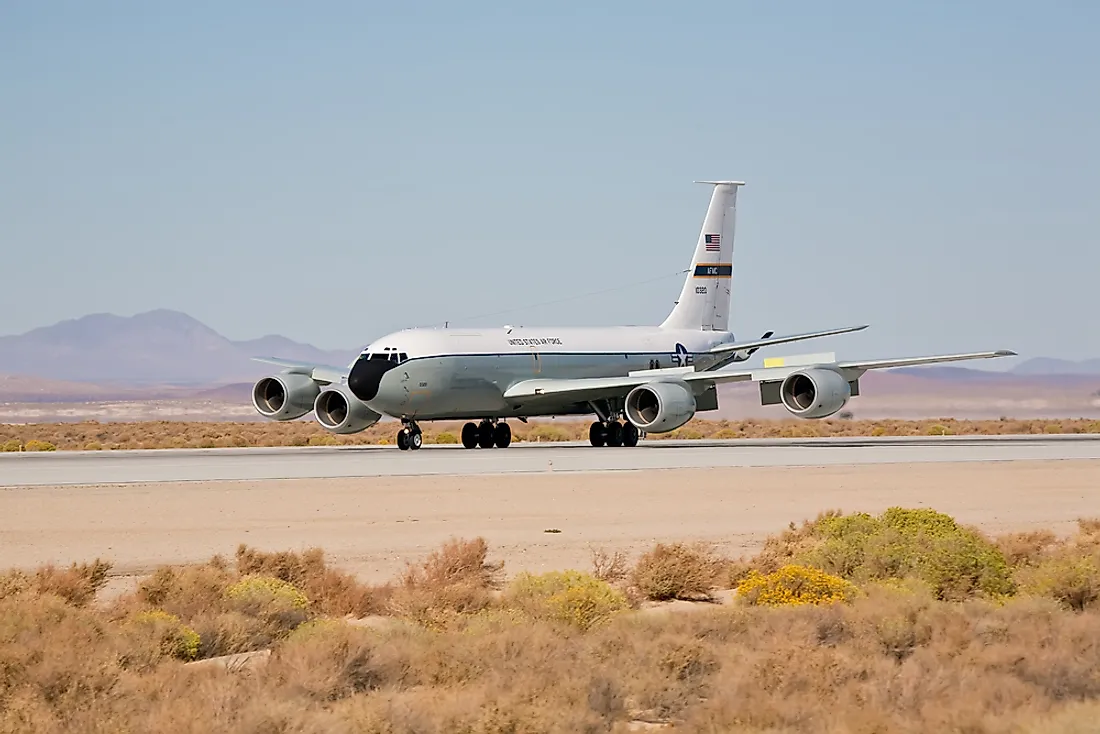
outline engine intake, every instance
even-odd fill
[[[334,434],[350,434],[362,431],[377,423],[381,415],[371,410],[361,401],[353,395],[347,387],[340,385],[329,385],[319,392],[313,405],[316,417],[321,426]]]
[[[851,397],[851,387],[846,379],[837,371],[825,369],[811,369],[792,373],[783,380],[780,386],[780,398],[785,408],[795,416],[811,419],[828,417],[842,409]]]
[[[694,394],[688,386],[681,382],[653,382],[637,386],[629,392],[625,400],[625,414],[627,419],[639,429],[653,433],[659,433],[671,431],[683,425],[692,418],[696,410],[696,402]]]
[[[263,416],[272,420],[283,421],[297,419],[313,409],[315,399],[321,389],[309,376],[292,373],[282,373],[262,378],[253,385],[252,400],[255,409]]]

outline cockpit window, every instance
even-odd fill
[[[359,359],[363,359],[387,361],[398,363],[404,362],[408,359],[407,354],[403,352],[398,352],[396,348],[388,347],[380,351],[360,354]]]

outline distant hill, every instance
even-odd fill
[[[1035,375],[1100,375],[1100,359],[1093,359],[1075,362],[1067,360],[1041,357],[1027,360],[1015,366],[1011,371],[1016,374]]]
[[[271,335],[248,341],[231,341],[187,314],[169,310],[155,310],[128,317],[105,314],[95,314],[32,330],[22,335],[0,337],[0,374],[33,376],[40,379],[126,385],[208,385],[256,379],[270,368],[251,360],[252,356],[275,356],[334,365],[347,365],[358,350],[326,351],[279,336]]]

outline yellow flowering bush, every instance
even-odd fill
[[[810,567],[788,564],[769,574],[762,574],[757,570],[750,571],[737,587],[738,595],[751,605],[768,606],[822,604],[850,601],[856,593],[856,587],[844,579]]]
[[[149,632],[156,640],[161,653],[182,660],[194,660],[198,653],[201,640],[199,634],[189,627],[183,624],[178,617],[158,609],[141,612],[134,617],[133,623]]]
[[[608,584],[586,573],[571,570],[562,572],[551,572],[540,575],[520,574],[513,582],[508,595],[508,603],[536,618],[551,619],[572,625],[582,630],[587,630],[606,620],[619,611],[629,608],[629,603],[624,594]]]
[[[307,609],[309,602],[305,595],[293,585],[280,579],[272,577],[247,577],[235,583],[228,588],[226,593],[229,599],[245,603],[272,604],[279,606],[286,606],[297,609]]]

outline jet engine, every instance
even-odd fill
[[[625,400],[625,413],[627,420],[641,430],[652,433],[661,433],[671,431],[683,425],[691,419],[696,410],[696,399],[691,389],[683,382],[661,381],[639,385],[630,391]]]
[[[841,410],[852,396],[850,384],[841,374],[833,370],[816,368],[795,372],[786,377],[780,385],[780,399],[787,410],[798,417],[812,419],[828,417]]]
[[[371,410],[348,390],[347,386],[332,384],[321,390],[314,401],[314,409],[318,422],[327,430],[336,434],[350,434],[359,432],[375,424],[382,416]]]
[[[306,375],[291,373],[281,373],[265,377],[256,382],[252,391],[252,401],[255,409],[264,417],[279,421],[293,420],[307,414],[314,406],[314,401],[320,390],[319,385]]]

